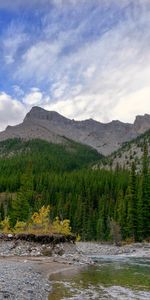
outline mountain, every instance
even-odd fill
[[[40,139],[57,144],[66,144],[66,138],[73,140],[80,143],[88,145],[96,149],[100,153],[106,156],[117,150],[121,147],[123,143],[131,140],[143,133],[150,128],[150,115],[146,114],[143,116],[137,116],[135,120],[134,124],[124,123],[117,120],[105,124],[92,119],[88,119],[83,121],[77,121],[69,119],[63,116],[56,112],[52,111],[47,111],[42,108],[38,107],[33,107],[29,113],[26,116],[24,120],[21,124],[14,126],[8,126],[5,131],[0,133],[0,141],[15,138],[20,138],[25,140],[34,139]]]
[[[124,143],[122,147],[103,160],[101,161],[97,164],[93,166],[93,169],[97,169],[102,168],[108,169],[113,168],[111,169],[116,169],[118,166],[122,168],[129,169],[131,168],[132,162],[135,162],[137,171],[141,170],[142,166],[143,148],[145,142],[147,143],[149,160],[150,162],[150,130],[147,131],[131,141]]]
[[[117,168],[114,172],[100,167],[96,170],[92,167],[97,165],[102,160],[106,162],[109,169],[108,161],[114,158],[123,157],[125,150],[127,157],[131,160],[136,158],[135,147],[142,150],[145,138],[149,144],[150,138],[150,130],[143,134],[140,134],[148,125],[149,119],[148,115],[137,117],[134,124],[124,124],[118,121],[114,121],[108,124],[102,124],[92,120],[88,120],[79,122],[65,118],[55,112],[47,112],[39,108],[34,108],[27,115],[22,124],[13,127],[9,127],[0,135],[4,140],[0,142],[0,222],[9,216],[11,226],[14,226],[17,220],[28,222],[32,214],[37,211],[43,206],[50,205],[50,214],[52,221],[58,216],[60,220],[69,219],[72,231],[80,235],[82,240],[98,240],[107,241],[113,238],[112,231],[116,229],[119,234],[119,239],[126,240],[133,239],[135,233],[135,241],[149,240],[150,235],[149,216],[150,209],[149,205],[150,193],[149,185],[150,181],[150,177],[147,168],[142,173],[137,173],[133,171],[131,175],[128,169]],[[93,132],[99,133],[98,128],[106,128],[109,136],[122,137],[118,133],[121,127],[120,133],[125,131],[125,125],[130,133],[139,132],[140,136],[134,140],[126,142],[123,146],[110,156],[106,157],[103,156],[91,147],[71,140],[66,136],[58,134],[58,128],[70,133],[69,128],[76,133],[78,127],[85,135],[94,123]],[[148,158],[145,156],[146,165],[148,165]],[[134,233],[132,220],[135,220]],[[54,136],[57,144],[52,141]],[[38,134],[41,139],[35,139]],[[42,140],[46,137],[48,141]],[[135,202],[133,209],[133,198]],[[27,215],[24,217],[24,210]],[[111,133],[109,132],[111,123]],[[43,137],[41,133],[46,134]],[[21,136],[17,139],[15,136]],[[7,139],[10,135],[11,139]],[[138,161],[142,161],[140,157]]]
[[[95,162],[101,160],[102,156],[94,149],[86,145],[83,145],[66,139],[65,144],[53,144],[39,139],[29,140],[26,141],[21,139],[13,138],[15,139],[5,140],[0,142],[0,170],[3,170],[4,173],[7,172],[8,176],[15,175],[17,171],[23,172],[27,165],[32,162],[33,173],[38,174],[41,172],[48,172],[52,171],[59,172],[63,172],[77,170],[84,168],[89,166]]]

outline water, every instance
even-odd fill
[[[53,287],[52,291],[49,297],[49,300],[98,300],[102,299],[117,300],[150,300],[150,259],[144,258],[130,258],[120,257],[107,256],[103,257],[92,258],[98,262],[95,266],[89,266],[74,274],[64,274],[64,273],[55,275],[51,278]]]

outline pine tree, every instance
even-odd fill
[[[30,162],[25,173],[22,175],[21,180],[21,184],[20,188],[17,193],[15,198],[12,203],[12,207],[11,220],[12,225],[15,225],[16,221],[25,221],[28,219],[30,210],[30,206],[32,198],[33,192],[33,186],[32,167]]]
[[[99,204],[99,209],[98,214],[97,227],[96,232],[97,230],[97,239],[100,240],[107,240],[108,238],[109,233],[108,224],[108,218],[107,201],[107,197],[104,196],[100,199]]]
[[[121,228],[121,235],[122,239],[125,239],[127,236],[127,197],[124,197],[123,192],[121,189],[118,194],[118,195],[115,208],[115,212],[114,216],[115,221],[117,221]]]
[[[136,178],[135,165],[133,161],[131,168],[130,179],[130,180],[128,192],[128,197],[127,195],[128,201],[128,214],[127,218],[128,222],[128,231],[129,237],[131,237],[135,242],[137,239],[137,197],[136,182]]]
[[[141,239],[145,239],[150,237],[150,171],[149,167],[148,148],[146,141],[144,144],[143,161],[142,168],[141,185],[141,189],[139,198],[138,211],[138,228],[139,238]]]
[[[2,221],[3,220],[5,216],[4,207],[3,203],[1,203],[0,208],[0,221]]]

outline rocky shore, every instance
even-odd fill
[[[80,266],[92,263],[92,260],[79,252],[75,244],[71,242],[57,243],[48,243],[44,244],[22,240],[14,239],[11,234],[3,239],[3,237],[0,238],[0,300],[4,299],[21,300],[47,300],[52,287],[49,278],[50,275],[57,272],[63,272],[67,270],[76,269]]]
[[[108,256],[112,255],[126,256],[147,257],[149,257],[150,259],[150,243],[145,242],[141,243],[137,243],[127,244],[119,247],[112,244],[95,243],[87,242],[78,242],[80,243],[76,243],[76,244],[78,251],[79,252],[86,256],[92,257],[95,256]]]
[[[94,264],[92,257],[105,256],[128,256],[145,257],[150,258],[150,243],[138,243],[119,247],[114,245],[88,242],[77,242],[76,244],[69,242],[54,244],[44,244],[20,240],[13,240],[11,237],[6,240],[0,239],[0,299],[31,300],[35,299],[38,300],[47,300],[52,287],[48,278],[52,274],[58,272],[62,272],[65,270],[77,269],[88,264]]]
[[[1,257],[0,260],[0,299],[25,300],[23,299],[47,299],[48,295],[50,291],[50,282],[45,278],[42,275],[35,267],[35,263],[32,261],[28,261],[24,259],[16,259],[12,257],[7,259]]]

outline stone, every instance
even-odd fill
[[[9,239],[14,237],[13,236],[12,234],[8,234],[8,237]]]

